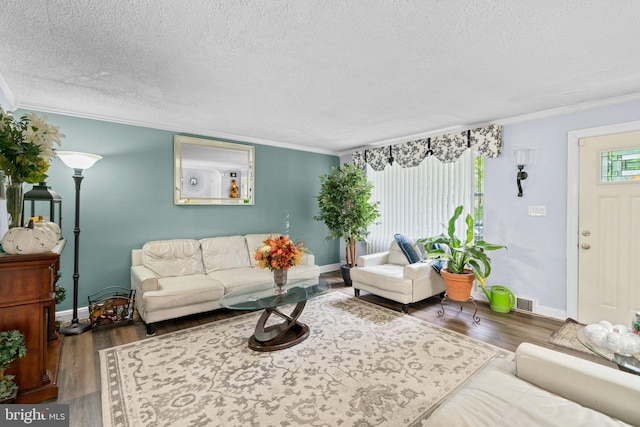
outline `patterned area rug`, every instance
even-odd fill
[[[513,353],[416,319],[337,292],[331,292],[308,302],[300,319],[311,327],[311,335],[307,340],[291,348],[274,352],[254,352],[247,347],[247,338],[252,335],[260,313],[251,313],[109,349],[100,351],[103,413],[105,426],[355,426],[395,426],[418,425],[452,391],[494,358],[513,358]]]
[[[583,345],[579,341],[576,336],[576,332],[586,326],[570,318],[568,318],[558,331],[552,333],[548,341],[549,343],[574,350],[591,355],[593,355],[593,353]]]

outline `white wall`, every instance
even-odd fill
[[[509,287],[520,297],[534,300],[534,312],[564,319],[567,314],[567,140],[569,131],[635,121],[640,120],[640,102],[635,101],[503,126],[503,155],[497,159],[487,159],[485,163],[485,235],[486,241],[507,244],[508,250],[491,253],[493,271],[488,280],[488,285],[499,284]],[[526,169],[530,176],[523,183],[523,197],[518,198],[515,180],[517,170],[513,162],[513,147],[535,148],[534,164]],[[528,206],[545,206],[547,215],[543,217],[528,216]]]

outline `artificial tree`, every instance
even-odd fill
[[[348,270],[356,264],[356,246],[357,242],[364,240],[369,233],[368,227],[373,224],[380,215],[378,210],[379,202],[371,203],[370,199],[373,186],[367,178],[365,172],[353,164],[346,163],[341,167],[332,167],[330,173],[320,176],[321,190],[317,197],[320,214],[315,216],[314,219],[325,223],[330,232],[326,239],[343,239],[345,243],[345,266]]]

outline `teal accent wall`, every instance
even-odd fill
[[[46,113],[35,112],[44,115],[66,135],[62,142],[61,150],[86,152],[100,155],[104,158],[84,172],[80,196],[79,307],[87,306],[87,296],[108,286],[130,286],[131,250],[142,246],[146,241],[166,239],[211,237],[253,233],[274,232],[287,233],[293,240],[303,240],[320,266],[339,263],[339,241],[326,241],[327,231],[325,224],[312,220],[317,213],[316,196],[320,189],[319,176],[338,166],[340,157],[254,144],[256,160],[255,171],[255,206],[174,206],[173,201],[173,142],[174,132]],[[67,288],[67,299],[57,307],[58,311],[72,309],[73,287],[75,187],[72,177],[73,171],[56,158],[52,162],[47,182],[63,199],[62,231],[67,244],[61,258],[61,277],[59,284]],[[17,110],[14,115],[21,116],[26,111]],[[25,184],[25,192],[31,190],[31,185]]]

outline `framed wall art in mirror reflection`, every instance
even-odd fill
[[[174,135],[174,205],[254,205],[254,174],[255,150],[252,146],[215,140]]]

